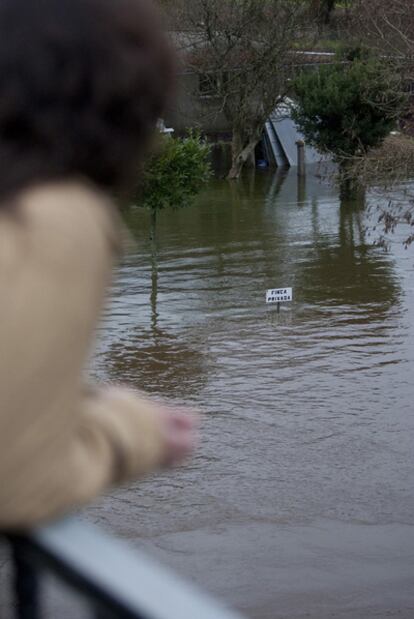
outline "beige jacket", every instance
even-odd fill
[[[57,183],[42,186],[23,193],[6,209],[0,207],[0,529],[26,526],[58,515],[71,507],[89,500],[107,486],[150,470],[162,462],[164,448],[160,427],[150,402],[125,389],[84,387],[82,376],[107,285],[110,281],[114,251],[119,234],[115,209],[103,195],[79,183]]]

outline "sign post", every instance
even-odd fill
[[[276,303],[278,313],[280,310],[280,303],[289,302],[293,300],[293,292],[292,288],[278,288],[276,289],[268,289],[266,293],[266,303],[271,304]]]

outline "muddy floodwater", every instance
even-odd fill
[[[110,494],[82,515],[125,538],[255,619],[339,618],[358,619],[413,618],[414,609],[414,248],[405,251],[397,239],[388,253],[371,246],[365,230],[366,219],[360,202],[340,202],[337,191],[310,174],[298,187],[295,171],[285,174],[261,174],[238,185],[215,180],[191,209],[160,213],[157,230],[157,256],[151,254],[148,213],[136,207],[125,214],[135,243],[120,265],[110,303],[100,326],[98,347],[91,370],[99,378],[125,382],[161,397],[198,408],[202,419],[202,442],[193,460],[183,468],[157,475]],[[265,304],[266,288],[292,286],[295,299],[277,312]]]

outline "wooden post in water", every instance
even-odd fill
[[[303,177],[306,175],[305,156],[305,144],[303,140],[299,140],[296,142],[297,148],[297,173],[299,177]]]

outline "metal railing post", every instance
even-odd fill
[[[24,543],[17,538],[13,537],[9,537],[14,570],[13,577],[13,590],[15,598],[15,613],[16,619],[40,619],[41,614],[40,609],[40,582],[39,573],[27,557],[27,550]]]
[[[73,589],[87,605],[91,618],[100,619],[243,619],[242,615],[227,609],[213,598],[187,583],[140,552],[131,550],[128,545],[112,538],[92,526],[72,518],[62,520],[20,535],[4,535],[10,543],[15,567],[14,588],[16,599],[16,619],[39,619],[42,611],[39,584],[44,573],[51,573],[62,583]]]

